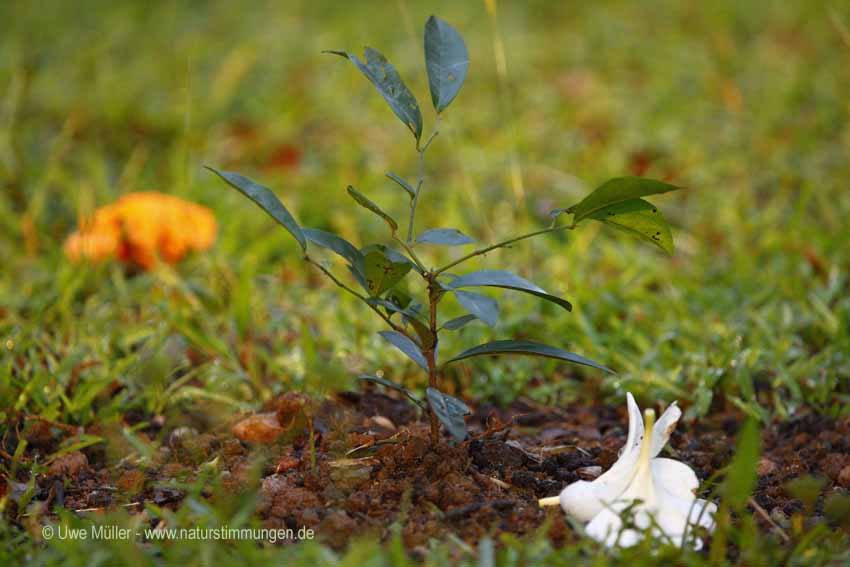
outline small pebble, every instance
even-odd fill
[[[837,479],[837,483],[841,486],[846,488],[850,487],[850,465],[846,465],[848,466],[843,467],[840,472]]]
[[[777,465],[772,461],[766,458],[763,458],[759,460],[757,467],[757,473],[759,477],[766,476],[771,474],[776,471]]]
[[[587,466],[579,468],[575,471],[581,479],[586,480],[592,480],[598,478],[602,473],[602,466]]]

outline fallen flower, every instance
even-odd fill
[[[173,196],[154,192],[139,192],[126,195],[114,203],[97,209],[92,218],[82,223],[79,230],[69,235],[64,244],[65,255],[73,261],[85,259],[96,263],[111,257],[149,269],[155,265],[157,258],[172,264],[179,262],[189,251],[202,251],[208,249],[215,240],[217,225],[215,218],[208,208]]]
[[[667,537],[676,545],[681,546],[686,540],[699,550],[703,542],[693,534],[693,526],[701,526],[711,531],[714,526],[716,504],[694,497],[699,482],[693,470],[685,464],[672,459],[656,457],[667,443],[681,415],[681,411],[674,401],[656,422],[654,410],[645,410],[645,424],[630,392],[627,396],[629,427],[627,440],[618,459],[608,471],[592,481],[578,481],[566,487],[559,496],[541,499],[539,504],[543,506],[560,504],[565,513],[587,524],[586,531],[588,535],[610,547],[618,546],[629,547],[640,541],[648,527],[654,535]],[[625,525],[622,516],[631,514],[631,524]]]

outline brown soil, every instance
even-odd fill
[[[558,508],[539,509],[537,498],[555,495],[566,485],[581,478],[593,478],[612,464],[626,436],[625,406],[546,408],[521,400],[504,409],[481,404],[468,421],[473,438],[458,445],[445,439],[433,450],[429,444],[427,426],[410,403],[374,391],[345,393],[318,406],[298,395],[286,395],[265,409],[277,420],[269,426],[268,416],[255,420],[259,423],[256,444],[238,440],[231,431],[202,434],[184,427],[170,431],[158,430],[155,423],[139,434],[164,440],[145,468],[126,463],[101,444],[55,459],[39,479],[34,500],[84,513],[123,506],[133,514],[145,502],[175,508],[186,495],[172,481],[192,481],[205,467],[216,466],[226,489],[224,497],[259,488],[257,512],[266,527],[313,528],[320,539],[339,550],[353,537],[371,533],[383,539],[398,529],[406,548],[416,555],[431,538],[444,538],[449,531],[471,544],[486,534],[533,532],[546,523],[548,535],[558,546],[576,537]],[[769,530],[767,515],[779,526],[804,508],[785,489],[787,480],[807,474],[824,477],[824,494],[847,491],[850,480],[850,419],[838,420],[807,414],[766,429],[763,436],[763,456],[758,466],[757,519]],[[681,422],[667,450],[691,466],[704,481],[730,461],[741,416],[730,410],[693,423]],[[46,454],[66,431],[46,423],[28,421],[21,434],[30,440],[30,449]],[[251,435],[243,423],[232,428],[243,440]],[[809,513],[809,521],[817,521],[822,499]],[[20,494],[22,484],[11,482],[4,488]],[[215,491],[204,494],[215,500]]]

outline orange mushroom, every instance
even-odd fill
[[[188,252],[207,250],[216,238],[217,223],[211,211],[206,207],[165,194],[154,192],[140,192],[127,194],[114,203],[97,209],[92,218],[82,223],[79,230],[69,235],[64,244],[65,255],[73,261],[84,260],[99,262],[111,257],[149,269],[154,266],[158,258],[170,264],[178,263]]]

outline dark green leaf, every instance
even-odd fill
[[[468,314],[450,320],[443,324],[443,328],[447,330],[456,330],[461,328],[467,324],[479,318],[474,315]]]
[[[423,354],[417,345],[410,339],[404,335],[396,331],[382,331],[378,333],[385,339],[409,357],[421,367],[427,371],[428,367],[427,362]]]
[[[402,314],[411,319],[419,320],[419,314],[409,308],[401,307],[393,302],[379,298],[373,297],[365,300],[370,304],[383,307],[389,311],[396,313]]]
[[[385,175],[392,180],[405,190],[409,195],[411,199],[415,197],[415,191],[413,187],[405,180],[393,172],[390,172]]]
[[[422,118],[419,106],[414,96],[405,84],[396,70],[381,53],[368,46],[365,50],[366,63],[361,62],[357,56],[343,51],[328,51],[332,53],[347,58],[355,64],[360,70],[373,84],[389,105],[398,118],[408,127],[419,141],[422,133]]]
[[[365,274],[360,270],[349,264],[348,268],[352,275],[363,289],[368,292],[370,292],[366,279]]]
[[[642,199],[633,199],[604,207],[593,213],[589,217],[636,236],[657,246],[669,254],[673,254],[674,248],[672,236],[669,225],[657,208],[650,203]]]
[[[735,454],[727,469],[727,473],[722,488],[722,494],[729,505],[732,509],[739,510],[743,508],[756,485],[757,477],[756,471],[760,453],[760,434],[757,422],[750,418],[742,428],[737,438]]]
[[[464,275],[449,282],[445,287],[452,289],[481,286],[497,287],[529,293],[555,303],[571,312],[572,306],[567,300],[552,295],[533,283],[512,273],[501,270],[481,270]]]
[[[434,108],[439,113],[447,107],[457,95],[464,82],[469,64],[469,58],[466,45],[458,31],[442,19],[432,15],[426,22],[424,37],[425,58],[431,96]]]
[[[599,210],[613,204],[654,194],[658,194],[680,189],[680,187],[652,179],[630,176],[611,179],[604,183],[589,194],[579,203],[567,210],[574,214],[574,222],[578,222]]]
[[[441,245],[453,246],[471,244],[476,241],[459,230],[450,228],[440,228],[427,230],[418,236],[416,240],[419,243],[425,243]]]
[[[288,231],[299,243],[302,249],[306,251],[306,238],[297,222],[272,191],[268,188],[256,183],[248,178],[236,173],[217,170],[211,167],[207,166],[209,170],[215,173],[230,185],[252,200]]]
[[[378,296],[398,283],[412,268],[412,264],[403,256],[399,257],[389,254],[387,248],[380,246],[365,247],[361,252],[364,256],[363,263],[363,269],[366,287],[372,297]]]
[[[360,374],[357,379],[366,381],[370,381],[398,391],[402,393],[421,408],[425,409],[423,402],[407,388],[402,385],[387,379],[368,374]]]
[[[398,224],[390,215],[385,212],[376,204],[367,197],[358,191],[352,186],[348,186],[347,190],[350,196],[359,204],[382,218],[390,227],[393,234],[398,228]]]
[[[489,296],[472,292],[459,290],[455,290],[454,293],[460,304],[471,313],[479,318],[489,326],[494,327],[498,321],[499,313],[499,307],[497,302]]]
[[[406,303],[401,304],[395,299],[399,293],[398,286],[394,286],[387,295],[388,300],[377,298],[370,298],[366,301],[372,305],[381,306],[391,312],[396,313],[400,313],[403,317],[404,322],[412,326],[420,340],[420,344],[428,348],[436,342],[436,338],[428,326],[423,320],[418,309],[422,304],[416,304],[410,305],[411,301],[410,297],[406,296]]]
[[[334,252],[346,260],[354,267],[362,272],[363,268],[363,256],[358,249],[344,239],[329,232],[318,229],[304,228],[303,233],[307,239],[311,242]]]
[[[501,340],[477,346],[465,351],[446,362],[447,364],[471,357],[507,354],[533,355],[557,359],[588,366],[602,370],[609,373],[614,374],[613,370],[579,355],[558,348],[543,344],[527,341]]]
[[[459,441],[465,440],[468,435],[464,416],[470,414],[471,412],[467,405],[461,401],[434,388],[429,387],[426,391],[427,398],[430,406],[438,418],[454,438]]]

